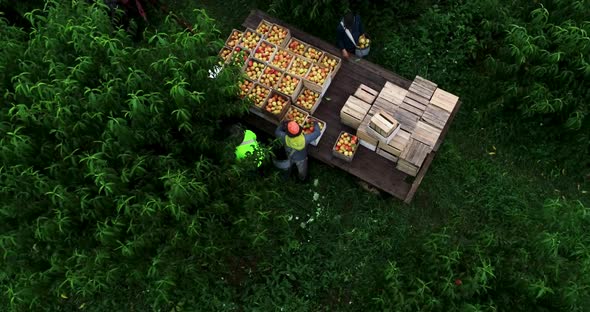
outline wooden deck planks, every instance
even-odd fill
[[[313,115],[327,123],[327,129],[316,147],[310,146],[309,151],[310,156],[327,164],[341,169],[392,195],[409,203],[413,197],[436,152],[432,152],[428,155],[414,182],[407,182],[408,175],[395,168],[396,164],[376,153],[364,147],[359,147],[353,162],[349,163],[332,156],[331,149],[340,131],[355,133],[354,129],[340,123],[340,111],[350,95],[354,94],[361,84],[378,91],[382,90],[384,86],[389,86],[389,99],[395,103],[384,101],[380,104],[391,107],[401,105],[413,82],[365,60],[361,59],[357,61],[343,61],[339,72],[334,78],[321,103]],[[255,28],[263,19],[289,28],[293,37],[316,46],[335,55],[339,55],[337,48],[331,44],[301,31],[294,27],[257,10],[253,10],[243,23],[244,27]],[[270,134],[274,133],[277,125],[263,115],[249,114],[243,119],[250,124]],[[428,91],[434,92],[437,85],[427,81],[415,87],[420,100],[425,99]],[[457,104],[438,140],[436,148],[440,145],[459,106]],[[374,105],[380,106],[376,99]]]

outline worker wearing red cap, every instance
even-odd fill
[[[289,173],[292,165],[296,165],[298,170],[298,176],[301,181],[306,180],[307,176],[308,166],[307,145],[319,137],[321,133],[318,122],[314,122],[314,131],[309,134],[302,134],[303,129],[294,121],[285,121],[279,125],[275,131],[275,134],[283,144],[288,157],[288,159],[283,161],[274,161],[276,167],[285,170]]]

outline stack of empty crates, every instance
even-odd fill
[[[412,176],[416,176],[429,153],[437,150],[440,144],[439,138],[448,120],[458,101],[458,97],[439,88],[436,84],[417,75],[408,90],[387,81],[380,93],[362,84],[344,107],[341,117],[351,110],[355,112],[353,118],[344,115],[342,122],[356,129],[360,144],[382,156],[396,163],[396,168]],[[356,103],[359,99],[368,104],[359,109]],[[366,109],[365,116],[361,116]]]

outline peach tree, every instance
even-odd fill
[[[100,311],[140,311],[194,304],[208,310],[220,310],[224,302],[216,295],[225,291],[219,284],[219,276],[211,272],[222,272],[231,247],[257,248],[266,241],[264,223],[272,220],[250,218],[278,200],[277,194],[263,191],[244,174],[244,166],[234,164],[233,146],[220,129],[220,121],[244,113],[248,104],[236,98],[238,73],[237,66],[228,66],[213,80],[208,73],[219,61],[217,54],[223,43],[213,21],[202,11],[194,11],[194,24],[190,33],[169,18],[157,29],[148,29],[145,34],[146,42],[135,43],[124,30],[113,26],[106,6],[100,3],[47,1],[44,8],[25,14],[32,26],[29,34],[1,19],[0,79],[3,101],[0,118],[0,265],[4,268],[0,274],[0,305],[13,311],[90,309]]]

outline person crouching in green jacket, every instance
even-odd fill
[[[276,136],[284,146],[287,156],[287,160],[273,160],[275,166],[278,168],[286,171],[286,175],[289,176],[292,166],[296,165],[298,172],[298,176],[301,181],[305,181],[307,179],[308,171],[308,154],[307,149],[308,145],[319,137],[321,133],[318,122],[314,122],[314,131],[310,134],[302,134],[303,129],[294,121],[285,121],[278,126],[275,131]]]

